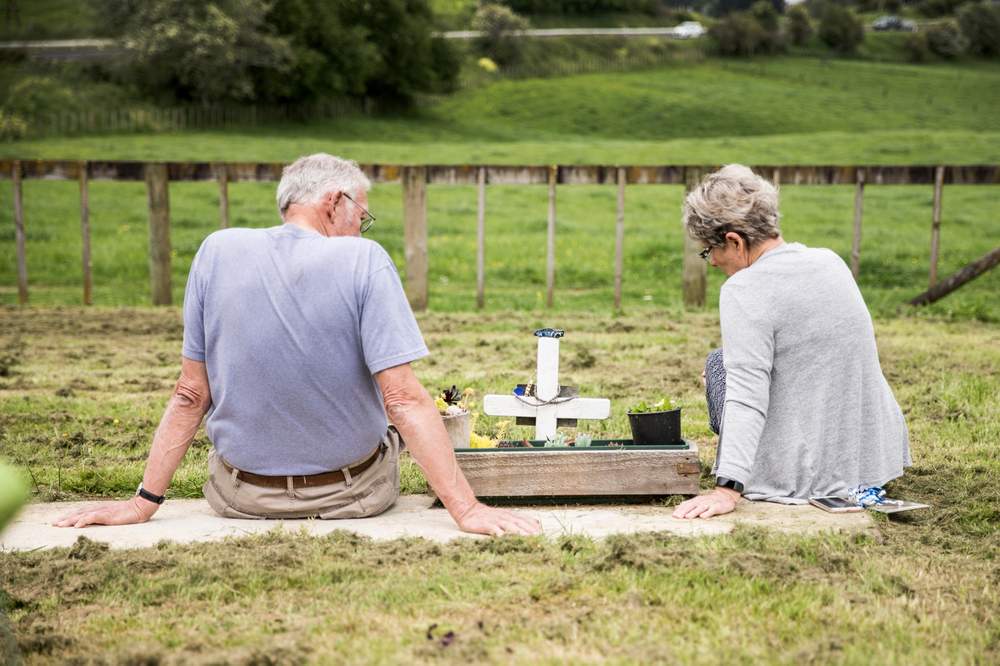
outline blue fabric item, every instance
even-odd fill
[[[428,352],[390,257],[375,241],[352,237],[331,238],[287,224],[267,229],[229,229],[213,233],[203,243],[192,264],[185,295],[183,356],[206,364],[212,396],[206,431],[220,456],[236,468],[265,475],[305,475],[339,469],[363,459],[377,445],[387,429],[387,420],[374,373],[427,356]]]
[[[706,390],[706,399],[708,407],[709,427],[717,436],[720,432],[726,393],[725,388],[726,374],[723,359],[723,350],[715,349],[708,355],[705,366]]]

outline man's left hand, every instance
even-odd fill
[[[741,501],[741,494],[726,488],[716,488],[712,492],[692,498],[681,503],[672,514],[673,517],[683,519],[706,518],[731,512],[735,509],[737,504]]]

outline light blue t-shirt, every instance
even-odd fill
[[[205,362],[213,401],[205,428],[218,453],[235,468],[264,475],[305,475],[339,469],[358,461],[375,447],[387,430],[387,419],[374,373],[427,356],[428,352],[403,291],[397,271],[386,251],[374,241],[351,237],[330,238],[287,224],[267,229],[231,229],[215,232],[205,239],[192,264],[184,301],[184,357]]]

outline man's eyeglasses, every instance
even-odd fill
[[[703,260],[708,261],[711,252],[713,248],[711,247],[706,247],[700,252],[698,256]]]
[[[344,191],[343,196],[360,208],[362,212],[360,231],[362,234],[368,231],[374,223],[376,219],[369,211],[359,204]]]

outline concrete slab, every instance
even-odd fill
[[[222,518],[215,514],[204,500],[170,500],[149,523],[126,526],[95,526],[79,529],[52,527],[52,521],[68,512],[95,502],[29,504],[0,536],[0,550],[18,551],[71,546],[81,534],[95,541],[107,542],[114,548],[133,548],[150,547],[163,540],[183,543],[221,540],[227,537],[260,533],[275,529],[294,531],[303,530],[316,536],[339,530],[346,530],[381,540],[403,537],[421,537],[440,542],[477,537],[459,531],[445,510],[432,507],[432,499],[424,495],[404,496],[387,512],[373,518],[329,521],[313,520],[245,520]],[[551,506],[513,509],[535,516],[541,521],[546,536],[552,537],[573,534],[602,538],[611,534],[662,531],[684,536],[727,534],[738,524],[754,525],[792,533],[809,534],[825,531],[874,532],[874,525],[867,513],[831,514],[809,506],[791,506],[768,503],[743,502],[733,513],[708,519],[680,520],[671,517],[668,508],[641,505]]]

